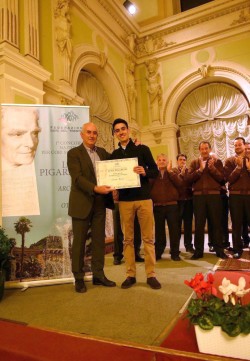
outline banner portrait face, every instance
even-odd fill
[[[35,153],[38,145],[39,139],[38,137],[41,130],[38,123],[39,115],[37,110],[32,108],[26,107],[20,108],[10,107],[2,109],[2,119],[1,140],[3,168],[8,167],[16,167],[29,164],[34,160]]]

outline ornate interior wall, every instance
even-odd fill
[[[154,155],[160,152],[167,153],[173,161],[178,150],[177,137],[179,127],[176,122],[178,108],[187,95],[193,90],[208,83],[221,81],[228,84],[232,84],[242,91],[249,104],[250,96],[250,50],[249,45],[250,35],[250,0],[217,0],[180,14],[176,1],[171,2],[168,17],[149,24],[144,20],[139,24],[126,16],[115,0],[11,0],[1,1],[0,21],[2,25],[0,32],[0,102],[17,103],[71,104],[78,105],[86,103],[76,87],[82,70],[86,70],[101,83],[110,103],[113,118],[122,117],[130,122],[133,134],[145,144],[150,146]]]

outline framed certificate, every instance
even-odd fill
[[[97,185],[100,186],[104,185],[109,186],[115,189],[132,188],[141,186],[140,181],[140,176],[133,171],[133,167],[138,166],[138,158],[126,158],[122,159],[102,161],[95,161],[97,181]]]

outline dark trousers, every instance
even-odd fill
[[[229,237],[228,221],[229,213],[229,202],[228,197],[226,194],[222,194],[224,195],[221,195],[222,203],[222,220],[223,240],[223,247],[226,248],[230,246]],[[208,219],[208,243],[209,247],[213,246],[214,245],[212,233],[212,228]]]
[[[232,232],[233,248],[235,252],[241,252],[243,247],[241,238],[244,219],[247,221],[248,225],[250,225],[250,195],[234,195],[234,194],[229,196],[229,204],[232,223]]]
[[[119,205],[118,203],[115,203],[115,209],[112,211],[113,215],[114,238],[114,252],[113,257],[119,259],[120,261],[123,257],[123,238],[124,240],[123,233],[121,227],[121,222],[120,218]],[[134,243],[135,255],[139,255],[140,251],[141,243],[141,234],[140,227],[137,216],[135,216],[134,227]]]
[[[184,228],[184,244],[185,248],[193,247],[192,246],[192,231],[193,211],[193,203],[192,199],[188,200],[182,200],[178,202],[179,206],[180,222],[180,227],[182,226],[182,222],[183,222]]]
[[[105,226],[106,210],[103,197],[96,195],[93,206],[91,211],[89,215],[86,219],[72,218],[73,239],[72,252],[72,271],[74,275],[75,279],[82,279],[84,276],[84,262],[85,246],[89,229],[91,228],[92,241],[91,246],[91,252],[92,256],[91,261],[91,267],[94,277],[103,277],[104,273],[103,269],[104,267],[105,241]]]
[[[211,235],[214,243],[213,245],[216,253],[222,251],[223,247],[222,242],[223,242],[222,221],[222,200],[220,195],[208,194],[210,195],[194,195],[193,198],[194,213],[195,219],[195,237],[194,241],[195,251],[198,255],[203,255],[204,249],[204,236],[206,219],[210,225]]]
[[[249,233],[249,227],[246,217],[246,216],[245,214],[243,219],[242,234],[242,239],[244,243],[245,244],[249,244],[249,240],[250,240],[248,233]]]
[[[179,208],[177,204],[176,205],[154,206],[153,212],[154,210],[155,230],[155,250],[156,258],[160,258],[164,251],[166,247],[166,240],[165,221],[167,221],[169,232],[170,243],[171,255],[173,257],[179,256],[180,232],[179,212]]]

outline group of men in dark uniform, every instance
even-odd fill
[[[156,162],[160,173],[157,178],[152,180],[151,196],[154,204],[155,226],[155,243],[156,259],[160,259],[166,246],[165,220],[167,220],[169,232],[171,258],[175,261],[180,261],[179,249],[182,219],[184,223],[184,244],[187,252],[193,253],[191,259],[195,260],[203,257],[204,249],[204,240],[205,226],[207,221],[209,240],[209,250],[215,252],[217,257],[224,259],[228,257],[224,251],[225,247],[231,250],[234,258],[238,259],[242,257],[243,248],[248,246],[249,242],[248,229],[250,222],[250,144],[245,142],[244,137],[238,137],[234,139],[235,155],[226,159],[224,166],[222,162],[212,151],[210,143],[202,140],[199,145],[200,156],[191,162],[188,169],[186,165],[187,157],[181,153],[177,157],[177,167],[173,168],[171,163],[164,154],[158,155]],[[232,239],[233,247],[230,247],[228,225],[228,216],[230,210],[232,225]],[[192,243],[192,227],[193,213],[194,215],[194,249]]]

